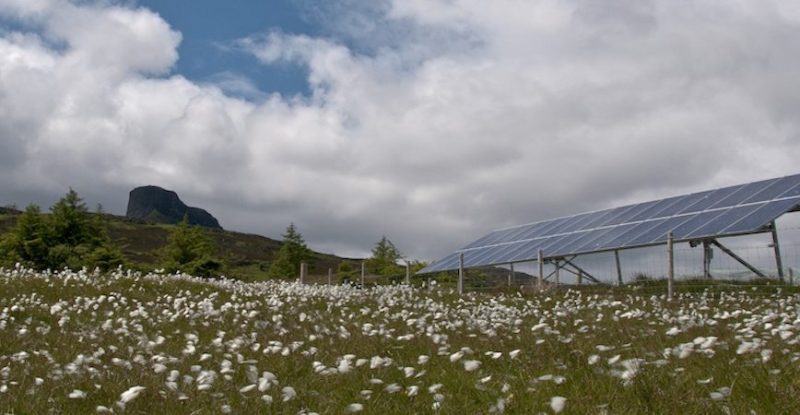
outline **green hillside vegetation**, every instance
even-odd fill
[[[106,236],[110,247],[116,247],[119,251],[126,267],[147,272],[158,269],[164,269],[164,249],[167,245],[170,234],[180,225],[152,224],[130,220],[125,217],[95,212],[85,212],[86,217],[91,223],[100,222],[105,224]],[[211,257],[219,259],[223,263],[222,274],[227,277],[247,281],[265,280],[270,278],[269,270],[284,243],[279,241],[258,235],[211,229],[202,229],[202,233],[208,236],[212,250]],[[328,268],[336,272],[341,263],[347,263],[354,269],[359,267],[360,260],[343,258],[309,250],[304,259],[308,263],[309,281],[327,281]],[[6,239],[24,214],[15,207],[0,208],[0,238]],[[45,221],[54,214],[42,211],[40,215]]]

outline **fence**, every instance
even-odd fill
[[[708,273],[704,265],[704,244],[693,245],[687,242],[675,243],[672,250],[672,260],[674,280],[681,285],[691,284],[698,287],[724,284],[747,285],[758,287],[779,281],[779,271],[771,233],[751,235],[718,239],[721,245],[709,245]],[[667,280],[669,272],[668,250],[666,245],[618,251],[618,258],[613,251],[582,255],[569,259],[574,267],[559,267],[553,262],[544,261],[541,271],[545,285],[549,287],[557,286],[635,284],[643,289],[664,290],[663,284],[651,284],[648,289],[647,283]],[[371,276],[363,272],[351,279],[351,283],[367,285],[400,283],[425,284],[434,279],[440,284],[467,291],[487,291],[536,287],[540,273],[538,260],[509,265],[468,269],[463,273],[462,287],[458,287],[459,277],[456,271],[423,276],[401,274],[389,277]],[[784,283],[790,285],[800,285],[800,214],[788,214],[776,221]],[[761,274],[757,274],[725,251],[724,247]],[[332,273],[331,282],[335,284],[340,282],[336,275]],[[314,283],[325,283],[327,279],[316,277]],[[584,272],[572,273],[568,269],[579,269]]]
[[[757,286],[779,282],[779,271],[771,233],[719,239],[720,246],[709,245],[708,273],[704,266],[704,245],[700,243],[693,246],[687,242],[675,243],[673,247],[673,273],[675,281],[684,286],[719,286],[721,281],[728,284]],[[657,246],[619,251],[619,263],[613,251],[578,256],[569,260],[575,267],[558,267],[555,262],[544,262],[542,273],[548,288],[556,285],[569,286],[595,284],[594,278],[600,285],[617,284],[638,284],[643,286],[650,282],[667,281],[669,272],[668,245]],[[537,261],[514,263],[513,268],[509,265],[479,268],[466,270],[464,278],[464,290],[496,290],[505,287],[517,288],[536,287],[539,273],[539,265]],[[778,226],[780,256],[785,285],[800,285],[800,226],[785,226]],[[757,274],[734,257],[738,257],[761,274]],[[664,284],[652,284],[653,289],[665,290]],[[586,272],[570,272],[566,268],[579,269]],[[734,255],[728,254],[725,248]]]

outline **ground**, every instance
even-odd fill
[[[679,289],[675,301],[667,302],[662,286],[577,289],[568,288],[538,292],[469,293],[459,298],[450,287],[381,286],[363,290],[347,286],[305,285],[283,282],[248,283],[122,272],[110,274],[74,273],[46,274],[20,269],[0,271],[0,412],[17,413],[155,413],[347,413],[556,413],[793,413],[800,386],[800,294],[783,286],[725,287],[691,291]]]

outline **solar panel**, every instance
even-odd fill
[[[654,245],[665,242],[671,230],[676,241],[748,234],[766,231],[776,218],[800,207],[800,174],[789,176],[711,190],[619,207],[557,218],[493,231],[449,255],[434,262],[418,273],[426,273],[458,269],[459,255],[463,253],[466,267],[506,264],[537,259],[539,249],[548,258]]]

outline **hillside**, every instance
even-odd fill
[[[271,260],[280,248],[283,242],[258,235],[209,228],[208,233],[215,243],[218,256],[226,261],[229,267],[227,273],[231,277],[249,281],[264,279]],[[158,267],[158,250],[166,244],[169,231],[173,225],[144,223],[113,215],[105,215],[108,223],[108,234],[115,244],[120,247],[127,260],[136,268],[151,270]],[[342,258],[328,254],[313,252],[313,256],[309,263],[309,275],[327,275],[328,268],[337,269],[339,263],[345,259],[354,263],[360,260]],[[7,233],[15,224],[20,211],[10,208],[0,208],[0,234]]]

